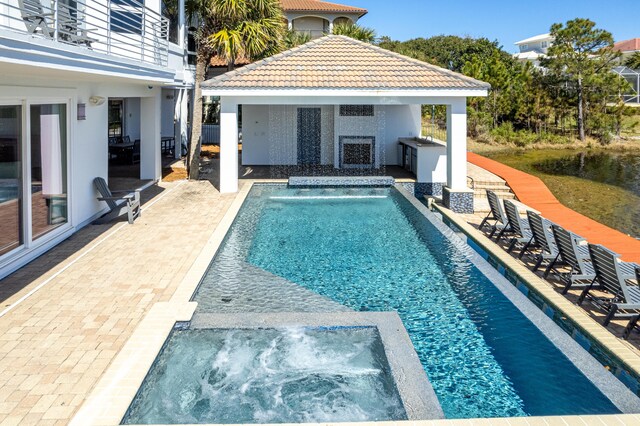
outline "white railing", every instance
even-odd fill
[[[138,61],[167,67],[168,51],[169,21],[165,17],[136,0],[0,0],[0,29],[6,29],[95,51]]]

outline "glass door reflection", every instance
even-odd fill
[[[22,107],[18,105],[0,105],[0,256],[23,244],[23,238],[22,171]]]
[[[68,222],[67,205],[67,113],[65,104],[49,104],[45,105],[30,105],[31,150],[30,154],[31,184],[32,239],[35,240],[62,225]]]

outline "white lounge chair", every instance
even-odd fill
[[[596,276],[590,285],[585,288],[578,300],[579,306],[587,297],[597,307],[608,312],[603,324],[606,327],[614,317],[633,318],[640,313],[640,288],[636,272],[637,264],[620,261],[619,255],[600,245],[589,244],[589,250]],[[590,293],[595,287],[610,293],[613,297],[596,297]]]
[[[110,191],[104,179],[100,177],[95,177],[94,183],[101,196],[96,199],[106,202],[110,210],[110,211],[106,216],[113,214],[116,218],[126,212],[128,216],[128,221],[131,225],[136,218],[141,215],[140,192],[139,190],[127,191]],[[123,194],[125,195],[116,196],[113,194]]]

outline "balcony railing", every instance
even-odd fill
[[[167,66],[168,54],[169,21],[157,12],[148,8],[136,0],[6,0],[0,0],[0,29],[6,29],[98,52],[161,66]]]

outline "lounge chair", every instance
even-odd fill
[[[104,179],[100,177],[95,177],[94,183],[101,196],[97,198],[100,201],[105,201],[109,207],[110,211],[107,215],[103,216],[103,220],[107,216],[114,215],[118,217],[126,212],[128,216],[128,221],[131,225],[137,217],[141,216],[140,192],[139,190],[127,191],[110,191]],[[116,197],[114,194],[124,194]]]
[[[491,231],[488,238],[492,238],[496,231],[502,230],[506,225],[508,221],[501,202],[497,195],[492,191],[486,189],[486,192],[490,208],[489,214],[484,218],[479,227],[479,230],[482,230],[485,225],[491,220],[495,222],[491,226]]]
[[[634,269],[639,265],[632,263],[624,262],[619,259],[619,255],[600,245],[589,244],[589,250],[596,276],[590,285],[585,288],[578,300],[579,305],[588,297],[596,307],[608,312],[603,324],[606,327],[614,317],[627,318],[633,319],[636,315],[640,314],[640,288],[638,280],[638,275]],[[596,297],[590,293],[593,288],[598,288],[609,293],[614,297]],[[636,279],[636,284],[632,283]]]
[[[590,258],[588,246],[583,238],[566,230],[559,225],[553,224],[552,228],[556,244],[558,248],[559,256],[570,269],[569,273],[560,273],[559,277],[566,284],[562,294],[566,294],[571,287],[582,288],[589,286],[596,277]]]
[[[552,229],[553,222],[532,211],[527,211],[527,217],[529,226],[534,238],[533,245],[540,250],[536,255],[536,262],[531,271],[535,272],[539,269],[543,262],[547,261],[547,266],[543,275],[545,280],[558,261],[560,261],[558,248],[555,242]]]
[[[637,325],[640,320],[640,314],[637,314],[631,318],[625,329],[623,333],[623,337],[626,341],[630,335],[631,332],[635,329]],[[636,279],[639,284],[640,284],[640,265],[636,265],[635,272],[636,270]]]
[[[48,22],[53,20],[54,16],[53,10],[49,8],[46,13],[40,0],[18,0],[18,4],[20,9],[21,15],[27,29],[30,34],[41,34],[48,38],[54,38],[55,32],[55,28]]]
[[[509,254],[518,243],[522,246],[519,256],[520,259],[531,244],[533,239],[533,235],[529,227],[527,220],[521,217],[517,207],[512,201],[505,199],[503,202],[508,221],[507,226],[502,230],[511,234],[511,239],[507,251]]]

